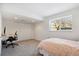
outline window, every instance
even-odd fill
[[[66,16],[53,19],[49,20],[49,30],[52,31],[71,31],[72,29],[72,15],[68,15],[70,16]]]

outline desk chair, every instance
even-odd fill
[[[17,40],[19,40],[15,37],[10,36],[6,41],[7,42],[6,47],[7,49],[8,46],[12,46],[14,48],[15,45],[19,45],[18,44],[13,42]],[[9,42],[9,43],[8,44],[8,42]]]

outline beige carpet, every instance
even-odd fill
[[[40,56],[40,54],[38,52],[37,47],[40,42],[36,40],[32,39],[28,40],[26,40],[18,42],[19,46],[15,46],[13,49],[11,46],[7,48],[3,47],[2,50],[2,56]]]

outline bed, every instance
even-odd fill
[[[79,42],[65,39],[55,38],[49,38],[51,39],[42,40],[38,46],[38,49],[39,53],[45,56],[79,56]]]

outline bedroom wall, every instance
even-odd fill
[[[1,38],[2,40],[1,35],[1,12],[0,15],[0,56],[1,54]]]
[[[44,18],[44,21],[41,22],[36,24],[35,29],[36,33],[35,31],[36,37],[37,40],[41,40],[49,38],[54,38],[52,37],[58,38],[62,38],[66,39],[70,40],[68,39],[75,40],[79,40],[79,7],[77,8],[63,12],[53,15],[49,16]],[[58,17],[67,16],[68,15],[72,15],[72,23],[73,27],[71,28],[73,28],[72,31],[49,31],[49,19],[52,19]]]
[[[2,28],[1,23],[2,25],[1,20],[2,22],[1,13],[1,3],[0,5],[0,56],[1,54],[1,38],[2,40],[1,35],[1,26]]]
[[[30,24],[26,23],[26,24],[14,22],[14,21],[3,19],[2,24],[3,22],[3,27],[2,25],[3,29],[6,25],[6,34],[8,37],[11,33],[12,36],[17,30],[18,35],[18,39],[21,40],[34,39],[34,28],[33,24]],[[2,30],[2,32],[3,32],[3,31]]]

